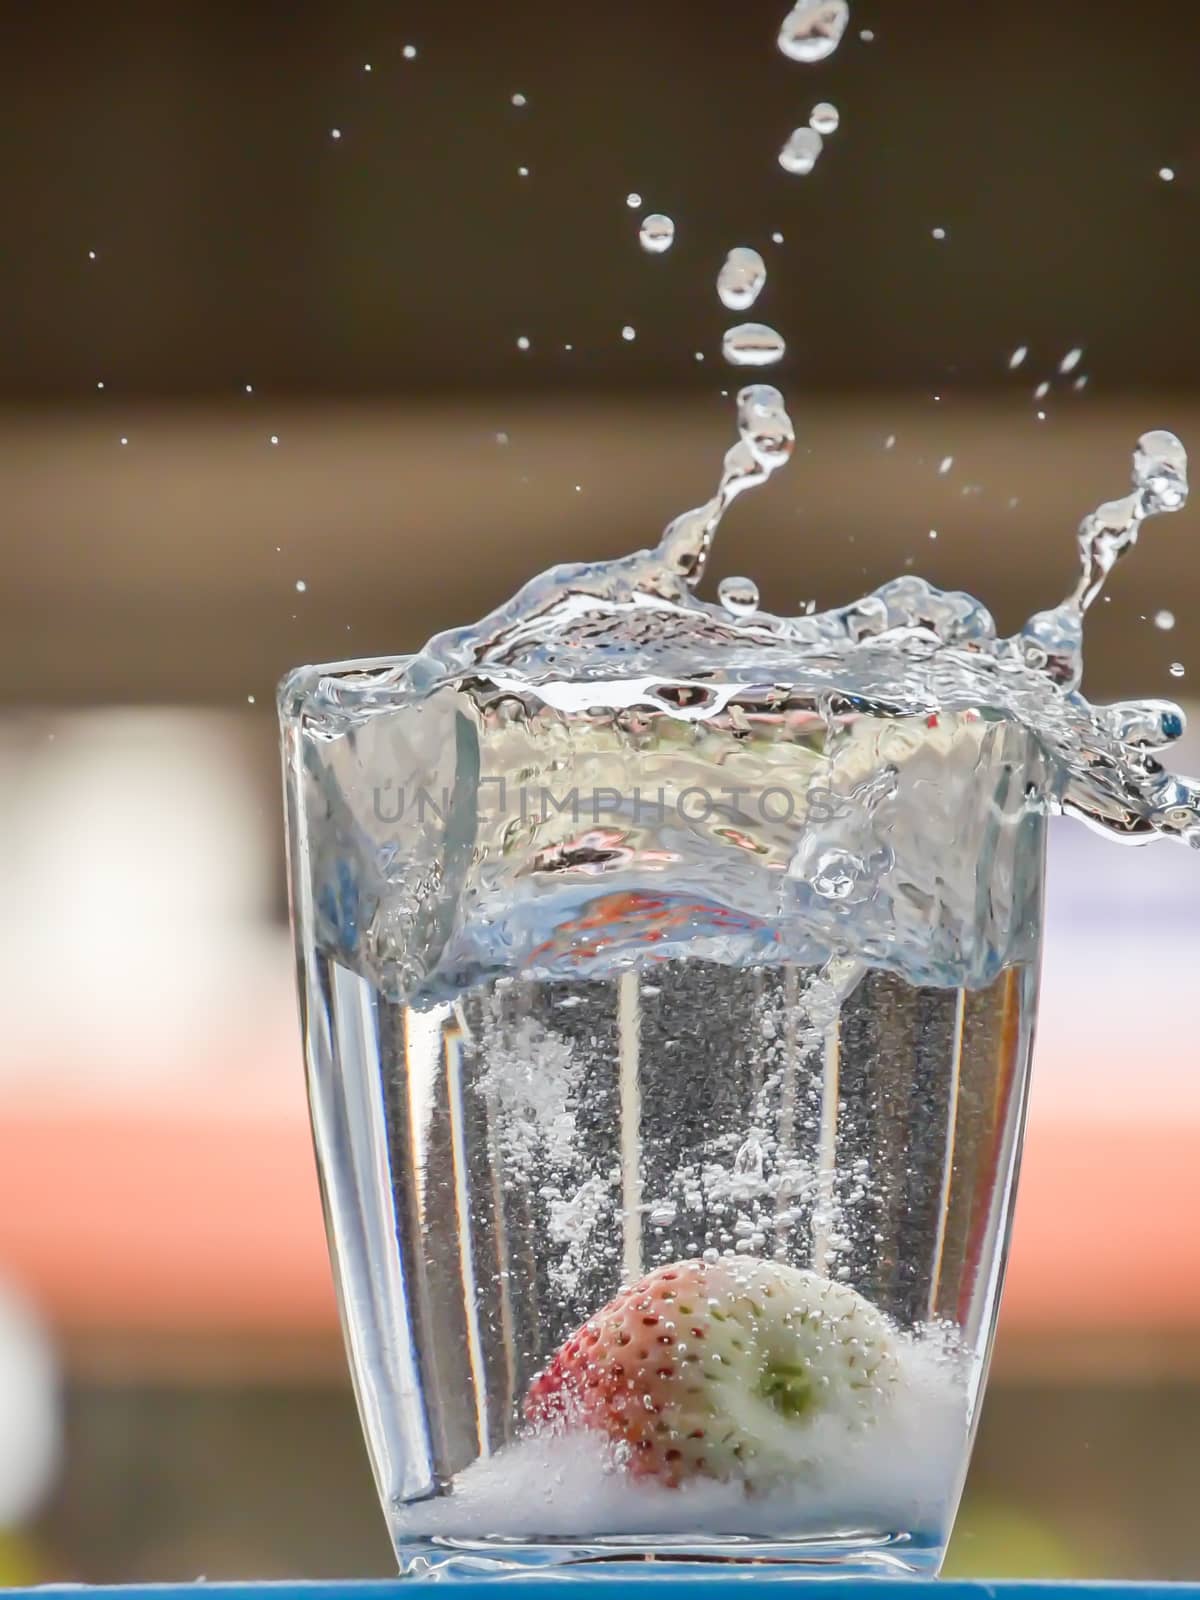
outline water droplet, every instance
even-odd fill
[[[1174,169],[1168,166],[1165,166],[1159,169],[1158,175],[1161,180],[1165,182],[1173,182],[1176,175]]]
[[[945,240],[947,236],[947,232],[945,228],[941,226],[934,226],[931,231],[933,239],[940,242]]]
[[[295,582],[295,588],[298,593],[303,593],[307,591],[307,584],[305,580],[300,579]]]
[[[746,616],[754,614],[759,608],[759,590],[752,580],[742,577],[725,577],[718,586],[718,600],[725,610],[736,616]]]
[[[103,380],[99,380],[96,386],[98,390],[102,390],[106,387]]]
[[[766,281],[766,267],[762,256],[754,249],[742,246],[730,250],[718,276],[717,291],[722,304],[729,310],[747,311],[756,301]]]
[[[777,331],[764,324],[756,323],[744,323],[728,330],[724,335],[722,347],[725,359],[731,364],[737,366],[762,366],[771,365],[781,360],[786,350],[785,341]]]
[[[751,1135],[741,1146],[734,1157],[733,1170],[735,1175],[756,1180],[762,1180],[764,1169],[764,1152],[761,1142],[755,1135]]]
[[[874,42],[876,36],[874,31],[870,29],[861,29],[859,36],[862,42],[867,43]]]
[[[517,348],[523,352],[528,351],[531,345],[531,342],[528,336],[522,335],[516,339]]]
[[[644,217],[639,229],[639,241],[643,249],[649,254],[663,254],[671,248],[675,237],[675,225],[672,218],[662,213],[651,213]]]
[[[784,242],[784,237],[783,233],[779,231],[775,231],[771,235],[772,242],[777,245],[782,245]]]
[[[672,1202],[665,1202],[653,1207],[648,1215],[648,1220],[652,1226],[665,1228],[673,1224],[676,1220],[678,1213],[678,1207]]]
[[[331,138],[335,141],[339,141],[342,137],[341,129],[337,127],[333,127],[330,131]]]
[[[370,73],[372,70],[372,65],[369,61],[363,64],[363,71],[366,73]]]
[[[244,391],[247,395],[253,393],[253,386],[250,384],[246,384],[244,387]]]
[[[928,534],[930,540],[936,541],[938,537],[938,530],[934,529],[930,529]]]
[[[694,359],[698,362],[702,362],[706,359],[703,351],[696,351],[694,354]]]
[[[1047,397],[1050,391],[1050,385],[1049,381],[1043,381],[1037,385],[1034,391],[1034,398],[1039,401]]]
[[[774,471],[789,459],[794,447],[794,429],[782,394],[777,388],[764,384],[751,384],[738,393],[738,425],[740,438],[757,464],[769,472]]]
[[[1076,378],[1072,386],[1075,391],[1079,392],[1087,387],[1089,380],[1087,375],[1083,374]]]
[[[501,446],[507,446],[510,442],[510,436],[508,432],[503,430],[499,430],[494,434],[495,442]]]
[[[129,441],[127,436],[121,436],[119,442],[121,446],[127,446]]]
[[[954,456],[947,456],[941,460],[938,469],[939,475],[946,476],[951,471],[954,463]]]
[[[1036,415],[1039,422],[1044,422],[1046,419],[1046,411],[1039,410]]]
[[[1188,461],[1186,449],[1176,435],[1166,430],[1154,430],[1142,436],[1135,451],[1133,480],[1136,488],[1142,492],[1145,515],[1176,511],[1185,505],[1188,497]]]
[[[1027,346],[1023,345],[1016,348],[1012,353],[1009,359],[1008,365],[1010,370],[1015,370],[1022,366],[1027,358],[1029,351]]]
[[[1185,676],[1186,670],[1183,664],[1179,662],[1171,663],[1170,672],[1173,677],[1181,679]]]
[[[638,209],[642,204],[642,198],[640,194],[636,192],[630,192],[626,197],[626,205],[631,209]]]
[[[830,136],[838,130],[840,123],[840,114],[837,106],[829,102],[819,102],[813,108],[809,121],[810,127],[824,137]]]
[[[849,0],[799,0],[784,20],[778,38],[778,49],[790,59],[806,64],[826,60],[837,48],[849,21]]]
[[[418,53],[416,45],[408,44],[403,47],[402,54],[405,59],[410,61],[416,58]]]
[[[808,126],[794,130],[780,152],[778,159],[780,166],[789,173],[802,176],[811,173],[823,149],[823,137],[814,129]]]
[[[526,166],[522,165],[518,167],[518,176],[522,178],[527,178],[530,174],[530,169]]]
[[[97,258],[97,252],[93,249],[89,249],[87,253],[88,259],[94,262]]]
[[[278,434],[273,434],[269,436],[269,444],[272,446],[278,446],[280,441]]]
[[[1072,347],[1062,358],[1059,364],[1058,370],[1061,375],[1068,375],[1077,367],[1083,355],[1083,347]]]
[[[1155,615],[1154,620],[1155,627],[1162,631],[1170,631],[1174,629],[1176,622],[1175,616],[1171,611],[1163,609],[1158,611]]]
[[[254,705],[256,702],[256,697],[252,694],[246,696],[248,705]]]
[[[514,92],[511,97],[511,103],[514,107],[523,108],[527,105],[527,98],[522,92]]]
[[[625,325],[622,329],[622,339],[626,342],[632,342],[637,338],[636,329],[631,325]]]
[[[890,451],[894,449],[897,442],[897,436],[894,434],[889,434],[885,440],[884,445],[885,450]]]

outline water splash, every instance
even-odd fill
[[[765,285],[767,274],[766,265],[760,253],[750,247],[738,246],[729,252],[718,276],[717,291],[722,304],[729,310],[744,311],[752,307]]]
[[[793,708],[806,703],[824,717],[833,698],[862,715],[925,722],[959,714],[1018,723],[1040,744],[1049,762],[1048,803],[1113,837],[1132,842],[1174,837],[1200,848],[1200,783],[1166,772],[1156,753],[1182,736],[1183,711],[1168,700],[1141,700],[1094,707],[1080,693],[1083,620],[1116,562],[1133,544],[1147,519],[1181,510],[1187,499],[1187,455],[1175,435],[1159,430],[1142,436],[1134,456],[1133,494],[1099,507],[1080,524],[1080,579],[1061,605],[1033,617],[1015,637],[1000,637],[987,608],[967,594],[939,590],[909,574],[837,610],[786,617],[749,607],[752,584],[724,587],[718,606],[695,597],[719,524],[738,495],[765,482],[792,454],[796,435],[779,390],[754,383],[738,395],[738,439],[728,452],[715,495],[672,521],[657,546],[615,561],[552,568],[480,623],[436,637],[420,655],[383,673],[383,687],[418,699],[465,674],[494,674],[567,705],[642,704],[692,723],[720,716],[754,682],[768,704],[781,692]],[[823,843],[858,859],[815,863],[832,899],[873,873],[881,839],[831,841],[823,827]]]

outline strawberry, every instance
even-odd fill
[[[620,1293],[567,1340],[529,1389],[525,1410],[530,1422],[558,1427],[583,1427],[607,1434],[632,1472],[676,1487],[695,1477],[741,1482],[755,1490],[797,1472],[806,1462],[805,1436],[815,1418],[833,1415],[851,1427],[870,1425],[889,1402],[899,1376],[893,1330],[883,1315],[853,1290],[809,1271],[748,1257],[726,1256],[710,1263],[694,1259],[660,1268]]]

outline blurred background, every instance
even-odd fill
[[[341,1356],[306,1124],[282,870],[273,685],[290,665],[410,649],[436,628],[476,617],[549,562],[630,551],[709,493],[733,427],[713,273],[732,244],[760,247],[771,273],[759,310],[790,342],[782,377],[800,435],[793,465],[728,519],[711,574],[752,571],[772,607],[840,603],[907,568],[983,596],[1010,629],[1072,583],[1079,516],[1124,491],[1135,437],[1159,425],[1199,442],[1200,34],[1192,6],[852,0],[852,27],[832,61],[798,68],[772,48],[785,0],[610,0],[604,7],[476,0],[183,0],[92,5],[0,6],[0,887],[0,1582],[366,1575],[391,1570]],[[1045,999],[1028,1152],[993,1384],[950,1565],[958,1574],[1200,1578],[1194,1510],[1200,1448],[1200,856],[1168,847],[1124,852],[1064,823],[1055,829]],[[1152,526],[1090,620],[1088,689],[1096,695],[1188,695],[1200,680],[1200,525],[1188,513]],[[774,152],[821,98],[843,118],[812,177],[787,178]],[[675,218],[678,243],[662,258],[639,250],[636,225],[649,209]]]

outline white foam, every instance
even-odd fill
[[[399,1540],[425,1538],[599,1539],[619,1536],[809,1538],[849,1528],[915,1534],[935,1541],[949,1528],[966,1461],[969,1395],[962,1361],[948,1354],[943,1330],[899,1340],[901,1376],[888,1409],[872,1428],[855,1428],[829,1412],[797,1431],[795,1477],[789,1485],[752,1495],[740,1484],[697,1479],[675,1490],[627,1473],[616,1449],[593,1432],[534,1433],[467,1467],[444,1496],[399,1508],[393,1514],[393,1535]]]

